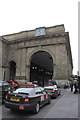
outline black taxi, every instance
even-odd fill
[[[14,90],[14,89],[11,85],[10,86],[8,82],[4,81],[1,81],[0,79],[0,99],[1,103],[4,103],[5,98],[6,94]]]
[[[10,109],[24,111],[33,111],[34,113],[38,113],[40,109],[40,107],[47,103],[49,104],[51,103],[51,99],[50,94],[46,91],[45,91],[43,87],[34,87],[36,86],[30,87],[31,86],[27,87],[24,86],[24,87],[19,88],[12,92],[7,94],[6,97],[5,103],[5,107]]]
[[[56,98],[61,94],[61,90],[59,89],[57,85],[48,84],[48,86],[45,86],[44,89],[48,91],[49,93],[50,91],[51,98]]]

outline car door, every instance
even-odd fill
[[[44,91],[44,88],[41,88],[42,93],[43,95],[42,94],[44,101],[43,105],[44,104],[48,101],[48,94],[45,89]]]
[[[42,91],[44,90],[40,88],[42,87],[39,87],[36,92],[37,96],[38,95],[40,99],[40,104],[41,106],[45,104],[45,93]]]

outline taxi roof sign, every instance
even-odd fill
[[[30,87],[36,87],[38,85],[34,84],[26,84],[23,86]]]

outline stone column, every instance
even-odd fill
[[[16,56],[16,79],[19,79],[17,78],[21,76],[21,50],[19,50],[21,49],[17,50],[16,54],[15,52]]]
[[[25,51],[26,53],[25,49],[22,49],[21,54],[22,54],[21,57],[21,76],[23,76],[24,80],[26,78],[25,71]]]
[[[8,80],[9,80],[9,75],[10,77],[9,73],[10,75],[10,69],[9,65],[6,65],[5,69],[4,73],[5,71],[4,75],[5,73],[5,79]]]
[[[27,81],[30,81],[30,65],[27,65],[26,68],[26,77]]]
[[[25,66],[25,49],[19,49],[16,55],[18,56],[16,60],[17,61],[16,66],[16,79],[21,85],[25,83],[26,79]]]

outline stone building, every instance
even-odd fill
[[[20,82],[29,81],[43,81],[46,83],[48,79],[63,80],[69,80],[70,76],[72,73],[73,67],[71,50],[69,38],[69,33],[65,31],[64,25],[62,24],[63,25],[59,25],[51,27],[42,27],[34,29],[35,30],[23,31],[18,33],[7,35],[1,36],[0,39],[0,56],[2,56],[2,61],[0,61],[0,65],[3,67],[0,67],[0,71],[2,74],[1,78],[0,79],[7,80],[12,80],[12,79]]]

